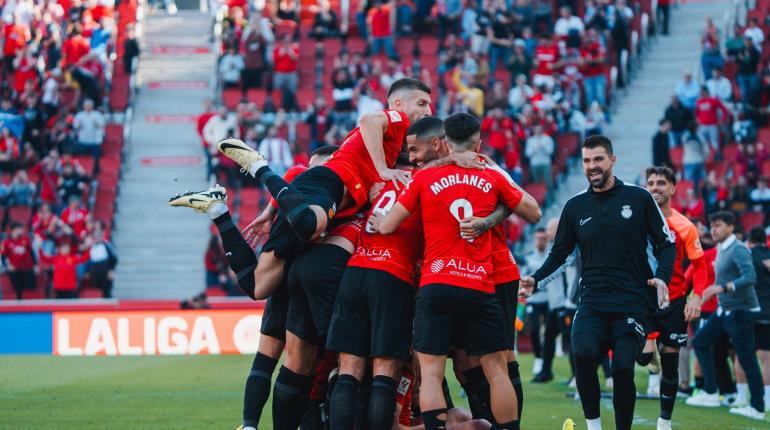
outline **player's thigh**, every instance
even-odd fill
[[[619,339],[631,337],[635,339],[636,355],[633,356],[635,360],[638,353],[642,351],[647,340],[648,327],[649,325],[647,316],[640,314],[616,314],[613,318],[610,328],[610,347],[615,349]],[[626,348],[630,348],[629,344]]]
[[[411,345],[412,323],[414,316],[414,287],[410,284],[389,273],[378,270],[369,270],[366,292],[371,322],[371,342],[370,357],[390,357],[406,361],[410,356],[409,350]]]
[[[608,337],[611,319],[607,317],[587,306],[580,306],[576,312],[572,323],[571,342],[571,348],[576,359],[586,359],[601,360],[606,352],[608,347],[609,335]]]
[[[276,258],[286,261],[292,261],[300,255],[306,244],[295,234],[291,226],[280,211],[278,215],[273,223],[267,240],[263,246],[262,253],[268,252],[272,252]],[[256,266],[259,270],[260,265]]]
[[[515,326],[518,302],[518,293],[519,281],[514,281],[509,283],[499,284],[495,286],[495,294],[500,303],[501,309],[502,321],[505,333],[506,339],[511,350],[515,349],[515,345],[516,333]]]
[[[285,274],[285,261],[279,258],[274,251],[264,251],[260,253],[258,265],[254,271],[255,283],[255,295],[258,299],[267,297],[274,293],[284,282]]]
[[[446,355],[449,351],[452,338],[453,316],[451,312],[451,289],[458,288],[440,284],[431,284],[422,287],[418,290],[415,307],[414,330],[414,348],[417,352],[434,355]]]
[[[314,369],[319,347],[316,343],[306,341],[290,332],[286,334],[286,356],[284,366],[288,368],[292,371],[304,375],[311,375]]]
[[[354,267],[348,267],[342,277],[339,290],[337,295],[326,341],[326,349],[354,355],[360,357],[368,357],[370,348],[370,321],[367,304],[365,298],[367,270]]]
[[[318,336],[318,331],[313,320],[311,308],[308,302],[308,299],[298,277],[295,273],[295,270],[301,270],[294,263],[288,277],[289,296],[286,326],[286,331],[303,340],[310,343],[320,344],[321,340]]]
[[[492,293],[486,293],[479,291],[467,289],[458,289],[458,301],[461,305],[458,328],[461,334],[463,347],[469,356],[478,356],[511,349],[506,333],[502,316],[503,311],[498,298]]]
[[[766,357],[766,360],[770,360],[770,321],[766,322],[768,323],[762,322],[757,323],[755,329],[755,334],[756,346],[757,350],[764,353]]]
[[[289,294],[285,285],[281,285],[268,299],[263,312],[260,333],[285,343],[286,322],[289,304]]]
[[[319,336],[323,338],[327,335],[339,287],[349,259],[350,253],[338,246],[329,244],[320,244],[309,249],[303,255],[304,263],[301,275],[301,284],[308,302],[313,320]]]
[[[678,349],[686,346],[688,338],[687,323],[684,317],[684,310],[686,298],[682,297],[671,304],[665,313],[655,315],[654,320],[650,325],[656,325],[659,332],[658,342],[665,347]]]

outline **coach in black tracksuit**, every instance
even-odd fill
[[[582,153],[584,172],[590,184],[588,190],[573,197],[564,206],[550,255],[540,268],[530,277],[522,279],[522,288],[530,289],[562,265],[575,247],[579,247],[582,269],[579,302],[572,329],[572,346],[576,364],[576,381],[589,430],[601,430],[599,402],[600,390],[596,369],[601,359],[612,349],[612,374],[614,382],[613,400],[617,430],[631,429],[636,393],[634,382],[635,361],[646,339],[646,320],[659,306],[666,307],[668,303],[667,285],[672,274],[676,251],[673,236],[651,193],[639,187],[625,184],[612,175],[615,158],[610,140],[602,136],[591,136],[583,142]],[[652,249],[657,261],[648,258],[648,244]]]

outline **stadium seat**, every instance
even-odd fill
[[[9,221],[13,221],[21,223],[26,226],[31,222],[32,212],[32,208],[28,206],[12,206],[8,208],[7,214],[7,218]]]
[[[95,161],[93,157],[86,155],[78,155],[72,157],[85,171],[88,176],[92,176],[94,171]]]
[[[749,211],[744,213],[741,217],[741,223],[744,232],[748,232],[752,228],[758,225],[762,225],[764,221],[764,213],[760,212]]]
[[[103,298],[104,294],[102,290],[92,287],[87,287],[81,289],[78,294],[79,298]]]
[[[762,143],[766,145],[770,145],[770,127],[763,127],[765,128],[761,128],[758,130],[757,141],[758,143]]]
[[[725,145],[722,151],[722,159],[729,163],[733,163],[737,161],[740,155],[740,149],[737,143],[730,143],[732,144]]]
[[[670,155],[675,168],[677,171],[681,172],[683,168],[683,149],[680,145],[670,150]]]
[[[222,92],[222,101],[225,106],[230,110],[234,110],[243,97],[242,92],[239,88],[225,88]]]
[[[541,207],[545,204],[547,193],[547,188],[545,184],[541,183],[532,183],[524,186],[524,190],[530,194],[538,203]]]

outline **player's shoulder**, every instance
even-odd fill
[[[677,210],[672,208],[672,214],[666,219],[669,223],[675,230],[681,234],[685,233],[690,234],[695,233],[697,238],[697,227],[685,216]]]
[[[577,193],[568,199],[563,206],[563,210],[568,210],[566,209],[571,208],[582,205],[591,198],[587,188]]]
[[[388,120],[389,124],[398,125],[405,125],[407,128],[409,125],[409,121],[407,115],[403,112],[391,109],[384,109],[382,111]]]
[[[650,199],[654,200],[651,193],[645,188],[635,184],[623,182],[621,186],[624,192],[628,195],[637,197],[644,200],[648,200]]]

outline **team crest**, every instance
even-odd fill
[[[630,205],[624,205],[622,208],[621,215],[624,217],[622,218],[629,219],[632,215],[633,213],[630,207]]]
[[[331,219],[335,216],[336,212],[336,203],[333,203],[332,207],[328,209],[328,218]]]
[[[443,260],[439,259],[437,259],[431,264],[430,268],[433,273],[438,273],[442,271],[444,267],[445,264]]]

